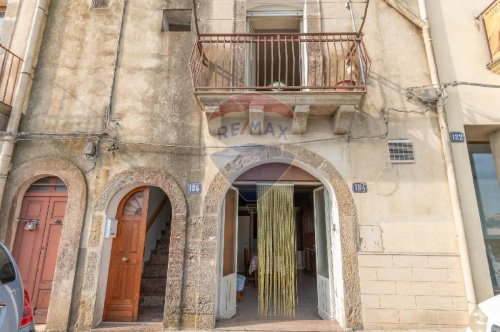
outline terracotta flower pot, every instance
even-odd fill
[[[337,82],[336,87],[337,87],[337,91],[353,91],[356,89],[348,87],[355,87],[356,85],[356,81],[352,80],[344,80]]]

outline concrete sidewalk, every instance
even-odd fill
[[[274,322],[250,324],[231,327],[216,328],[215,330],[183,330],[183,332],[187,332],[194,331],[198,332],[219,331],[251,331],[256,332],[260,331],[264,332],[271,331],[308,331],[312,332],[325,331],[342,331],[341,329],[333,328],[329,330],[325,330],[324,325],[318,326],[305,321],[301,322],[297,321],[287,322]],[[162,323],[103,323],[97,328],[91,330],[91,332],[105,332],[116,331],[139,332],[151,332],[164,331],[163,328]],[[464,332],[466,329],[448,328],[441,328],[439,329],[409,329],[387,330],[365,330],[363,331],[378,332],[386,331],[403,332]],[[36,332],[42,332],[45,330],[45,325],[36,325]],[[169,332],[173,330],[165,330]]]

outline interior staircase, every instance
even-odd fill
[[[144,263],[143,273],[142,274],[140,295],[139,304],[139,321],[163,321],[163,312],[165,300],[166,284],[170,235],[170,225],[167,225],[166,230],[162,231],[161,236],[156,242],[156,247],[151,253],[149,261]]]

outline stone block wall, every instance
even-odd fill
[[[468,325],[469,316],[467,306],[459,255],[422,255],[400,254],[374,254],[358,253],[363,320],[365,329],[412,328],[451,327]]]

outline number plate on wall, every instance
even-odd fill
[[[200,194],[202,191],[202,184],[197,182],[192,182],[194,183],[189,183],[187,186],[187,193],[190,194]]]
[[[465,141],[465,137],[464,133],[460,132],[450,132],[449,134],[451,143],[452,142],[463,142]]]
[[[368,189],[367,184],[365,183],[353,183],[352,185],[352,189],[354,193],[367,193]]]

